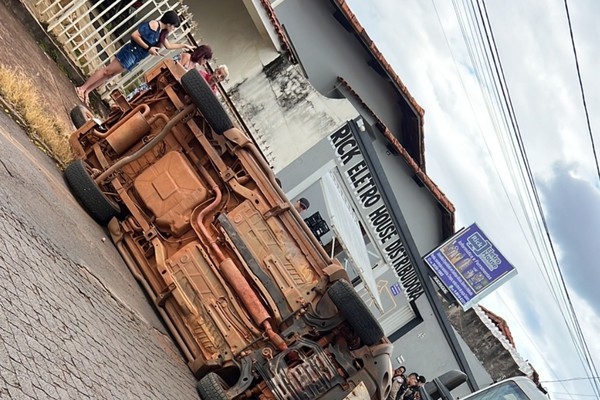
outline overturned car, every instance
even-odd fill
[[[116,106],[103,122],[90,117],[82,107],[74,109],[71,116],[78,127],[69,140],[77,158],[65,171],[66,180],[75,196],[93,218],[106,226],[130,270],[152,300],[196,377],[198,394],[204,400],[247,399],[374,399],[385,400],[391,385],[391,345],[374,317],[350,284],[344,268],[328,256],[279,187],[268,164],[248,136],[233,125],[230,118],[197,70],[186,71],[172,60],[165,60],[145,74],[150,89],[127,101],[119,91],[112,94]]]

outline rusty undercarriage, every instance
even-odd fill
[[[268,165],[249,138],[233,124],[197,70],[186,72],[179,64],[167,59],[145,75],[150,88],[128,102],[118,91],[112,95],[117,106],[105,121],[87,118],[81,109],[74,109],[74,121],[79,127],[70,140],[77,159],[64,173],[75,196],[99,223],[105,224],[130,270],[149,295],[198,380],[198,395],[203,399],[345,399],[363,392],[366,398],[383,400],[389,392],[391,377],[391,346],[378,324],[349,283],[344,269],[325,253],[279,187]]]

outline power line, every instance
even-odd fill
[[[543,276],[553,277],[556,286],[549,285],[564,321],[583,366],[591,372],[595,372],[595,366],[573,307],[558,261],[548,226],[533,177],[510,95],[499,56],[488,13],[483,0],[483,11],[481,5],[477,3],[480,19],[474,18],[477,31],[469,24],[472,33],[473,43],[469,39],[465,33],[465,28],[455,2],[453,2],[465,43],[481,85],[488,78],[492,88],[493,97],[484,97],[488,101],[494,100],[497,107],[493,112],[486,101],[490,117],[494,119],[496,111],[500,114],[510,138],[514,135],[513,149],[515,158],[522,161],[517,163],[521,178],[525,176],[524,182],[529,205],[537,217],[534,224],[538,236],[543,244],[545,251],[540,253],[548,262],[549,266],[543,263],[546,272]],[[486,64],[488,73],[493,66],[496,72],[481,76],[478,71],[484,70]],[[515,184],[523,209],[527,208],[518,189],[519,185]],[[597,381],[592,381],[592,387],[596,393],[600,393]],[[485,45],[486,40],[488,51],[473,51],[473,47],[478,50]],[[482,44],[479,48],[476,40],[477,32]],[[471,1],[472,15],[478,15]],[[486,35],[482,34],[482,25]],[[501,92],[502,100],[499,98]],[[495,124],[496,129],[500,128]]]
[[[552,395],[565,395],[583,397],[593,397],[597,398],[598,397],[594,394],[583,394],[564,392],[560,392],[552,391]]]
[[[498,177],[504,193],[518,224],[529,249],[532,255],[534,252],[530,239],[525,233],[524,227],[509,193],[507,186],[502,178],[498,165],[492,152],[487,138],[483,133],[483,129],[479,120],[479,113],[475,111],[472,101],[458,67],[458,63],[443,25],[436,5],[435,0],[431,0],[435,12],[445,40],[448,49],[451,55],[455,71],[460,81],[464,93],[474,117],[475,122],[485,145],[488,154],[492,162],[495,172]],[[465,42],[470,59],[474,66],[481,63],[476,61],[476,55],[472,47],[468,42],[468,37],[465,25],[460,17],[460,12],[457,4],[455,0],[452,1],[455,13],[459,17],[458,21],[463,39]],[[500,139],[502,137],[499,133],[500,128],[496,113],[491,106],[489,98],[483,90],[480,84],[478,86],[482,95],[484,98],[488,114],[492,119],[492,124]],[[541,274],[549,288],[551,288],[551,284],[545,274]],[[533,261],[541,271],[541,267],[537,257],[533,257]],[[477,69],[473,69],[479,81],[483,80]],[[538,242],[536,242],[537,251],[541,253]],[[506,118],[504,118],[504,124],[507,125]],[[530,229],[533,229],[530,224]],[[554,291],[551,291],[554,296]],[[474,29],[470,27],[471,31]]]
[[[464,21],[457,3],[453,0],[454,10],[457,16],[462,36],[474,69],[475,74],[479,83],[478,87],[485,102],[487,110],[497,138],[502,147],[506,163],[525,218],[534,239],[536,229],[540,236],[544,233],[538,223],[532,223],[530,218],[527,218],[527,210],[531,209],[535,213],[535,206],[531,199],[526,203],[519,191],[520,184],[527,188],[527,181],[519,182],[515,177],[524,175],[522,167],[518,161],[516,167],[508,161],[512,159],[507,152],[504,136],[501,131],[502,124],[510,139],[510,126],[506,113],[503,112],[496,80],[492,77],[493,73],[489,56],[482,48],[484,40],[480,27],[475,28],[471,21],[477,19],[468,17],[466,1],[462,1],[465,12]],[[545,263],[540,264],[532,248],[527,235],[504,182],[490,149],[487,138],[478,122],[478,115],[473,108],[471,100],[456,66],[456,61],[444,31],[447,45],[452,55],[456,70],[474,115],[481,134],[505,194],[533,257],[534,262],[540,271],[556,302],[559,306],[560,299],[548,278],[550,274]],[[533,241],[542,260],[544,253],[538,240]],[[515,160],[519,160],[514,143],[510,151]],[[475,40],[478,36],[482,44],[478,44]],[[471,4],[472,14],[475,15],[475,10]],[[489,89],[484,92],[482,84]],[[542,272],[542,267],[546,268],[546,273]],[[442,27],[441,21],[438,14],[438,21]],[[433,1],[435,12],[437,13],[437,9]],[[495,96],[491,97],[490,90]],[[559,307],[562,313],[563,308]],[[483,66],[487,63],[487,68]],[[501,114],[500,118],[496,114]]]
[[[599,180],[600,180],[600,164],[599,164],[595,146],[587,105],[581,74],[574,38],[571,20],[567,0],[564,0],[565,9],[568,23],[572,47],[575,60],[576,68],[582,100],[586,118],[587,126],[589,134],[592,147],[593,154],[595,161],[596,168]]]
[[[476,22],[482,48],[487,44],[488,51],[483,50],[489,74],[496,77],[490,77],[498,112],[501,114],[505,130],[511,144],[510,149],[515,160],[517,174],[521,181],[516,179],[512,163],[507,162],[510,168],[514,186],[532,234],[535,238],[535,232],[543,237],[544,231],[537,218],[532,222],[527,213],[528,209],[535,214],[539,214],[539,201],[535,201],[527,195],[525,201],[519,188],[521,183],[526,191],[533,186],[533,178],[521,139],[520,130],[504,76],[504,72],[499,57],[489,18],[484,18],[479,4],[477,4],[480,19],[476,18],[476,11],[472,2],[471,3],[473,18]],[[542,245],[536,240],[536,245],[541,258],[548,254],[547,243],[542,240]],[[560,299],[550,281],[548,281],[549,287],[555,301],[559,304]],[[497,131],[498,140],[502,145],[506,146],[503,135]],[[542,267],[546,269],[546,275],[550,276],[551,269],[548,268],[547,263],[542,262]],[[511,157],[506,153],[507,150],[503,147],[506,159],[510,161]],[[551,264],[553,260],[548,256],[546,260]],[[485,35],[482,34],[481,25],[485,28]],[[533,197],[537,200],[537,195],[535,191]],[[511,129],[514,134],[515,140],[511,134]],[[545,247],[545,253],[540,247]],[[495,68],[492,72],[492,63]],[[500,90],[502,94],[502,100],[500,96]],[[489,34],[487,26],[489,26]]]
[[[572,381],[585,380],[600,379],[600,377],[596,376],[592,376],[588,377],[568,378],[564,379],[556,380],[548,380],[540,381],[540,383],[550,383],[565,382]]]
[[[488,46],[492,55],[495,68],[501,82],[501,86],[502,93],[509,115],[517,142],[519,150],[527,175],[527,179],[532,190],[534,197],[535,204],[542,222],[545,235],[550,248],[551,255],[559,278],[563,295],[566,299],[566,302],[571,319],[575,329],[575,335],[578,339],[588,368],[590,372],[596,372],[596,368],[582,331],[566,285],[550,233],[546,219],[540,200],[536,184],[531,169],[515,113],[511,97],[509,92],[500,58],[496,56],[498,51],[490,22],[485,0],[480,0],[483,5],[483,14],[479,1],[477,3],[482,21],[485,13],[485,19],[489,28],[489,33],[486,31]],[[597,395],[600,395],[600,386],[598,386],[598,381],[592,379],[591,383]]]
[[[490,51],[494,60],[495,67],[501,82],[502,95],[508,110],[514,132],[525,168],[528,180],[533,193],[537,209],[541,218],[547,241],[550,247],[551,255],[559,277],[562,291],[565,297],[571,319],[575,329],[575,335],[578,339],[588,368],[591,372],[597,372],[594,362],[588,347],[572,303],[569,292],[567,288],[549,230],[545,215],[540,200],[535,181],[531,172],[527,154],[524,147],[520,129],[516,117],[510,94],[508,90],[502,65],[500,58],[493,55],[498,54],[497,47],[495,39],[490,22],[485,0],[481,0],[485,14],[485,19],[489,28],[489,35],[486,29],[486,34]],[[600,387],[597,380],[592,380],[591,382],[596,394],[600,396]],[[483,19],[483,13],[479,2],[477,2],[481,18]],[[581,84],[582,93],[583,95],[583,85]],[[587,104],[585,107],[587,117]],[[598,173],[600,179],[600,167]],[[569,27],[571,28],[569,16]],[[578,67],[578,75],[580,76]]]
[[[595,367],[579,325],[579,323],[572,305],[569,293],[566,286],[554,247],[553,241],[549,233],[548,225],[541,204],[535,181],[533,177],[523,142],[520,129],[515,114],[510,94],[509,94],[501,61],[498,57],[494,57],[497,52],[497,48],[486,7],[485,0],[482,0],[485,17],[490,30],[489,35],[486,33],[489,48],[493,58],[497,73],[504,85],[501,85],[503,98],[507,106],[514,133],[516,137],[521,157],[524,163],[527,174],[527,178],[530,184],[535,200],[536,206],[539,211],[545,234],[547,238],[551,253],[561,285],[564,290],[563,294],[566,298],[566,303],[572,317],[571,321],[575,326],[575,334],[578,338],[582,347],[584,357],[591,371],[595,371]],[[596,393],[600,395],[600,389],[595,381]],[[478,1],[478,6],[481,18],[483,18],[482,10]]]

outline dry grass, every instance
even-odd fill
[[[0,94],[22,117],[31,136],[42,144],[41,148],[56,160],[63,167],[73,159],[68,140],[71,128],[64,126],[44,108],[44,101],[36,88],[26,75],[19,71],[0,65]]]

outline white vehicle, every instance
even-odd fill
[[[542,391],[541,392],[529,378],[522,376],[509,378],[483,389],[463,398],[462,400],[548,400],[548,398]]]
[[[519,376],[506,379],[478,391],[459,400],[546,400],[550,399],[528,378],[523,376]],[[448,372],[428,383],[420,390],[422,400],[454,400],[450,391],[466,381],[466,375],[460,371],[453,370]]]

